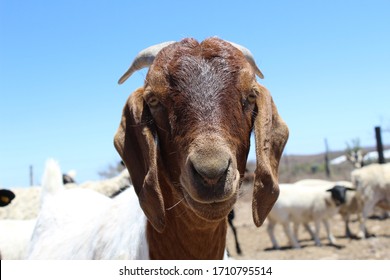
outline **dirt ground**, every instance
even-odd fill
[[[373,219],[368,220],[367,225],[370,232],[375,234],[375,237],[362,240],[354,239],[349,239],[344,236],[344,224],[339,215],[335,216],[331,221],[331,228],[333,233],[336,238],[336,246],[330,245],[326,237],[324,228],[322,226],[320,237],[323,245],[320,247],[315,246],[314,241],[309,239],[309,234],[300,226],[299,239],[302,249],[293,249],[288,245],[288,241],[281,226],[277,225],[275,228],[275,236],[283,250],[273,250],[271,242],[266,230],[267,224],[267,220],[261,228],[256,228],[252,221],[251,200],[252,190],[250,186],[243,186],[241,195],[238,202],[235,207],[235,218],[233,222],[237,229],[238,238],[242,251],[242,255],[237,255],[235,248],[232,230],[228,228],[227,245],[230,254],[234,259],[255,260],[253,259],[276,260],[339,260],[349,260],[353,259],[360,260],[390,260],[390,219],[383,220]],[[352,232],[356,233],[358,228],[358,222],[353,221],[350,225]]]

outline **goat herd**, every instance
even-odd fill
[[[228,217],[237,202],[244,177],[251,132],[256,137],[256,167],[253,178],[252,215],[254,224],[259,227],[267,220],[266,227],[274,248],[281,247],[274,234],[275,224],[281,224],[293,248],[300,248],[298,225],[303,225],[317,245],[321,245],[319,234],[319,224],[324,223],[330,244],[335,242],[328,220],[337,213],[342,214],[346,224],[346,234],[351,235],[348,225],[350,214],[357,214],[360,220],[360,229],[356,236],[363,238],[369,236],[365,220],[377,205],[386,209],[390,203],[390,164],[372,165],[352,171],[351,182],[332,182],[316,180],[305,180],[290,184],[278,184],[278,165],[290,132],[280,116],[268,90],[257,82],[256,77],[264,78],[250,51],[242,46],[215,38],[209,38],[200,43],[189,37],[179,42],[165,42],[142,50],[136,57],[126,73],[119,80],[120,85],[139,69],[149,67],[144,86],[133,92],[125,104],[119,126],[113,142],[127,169],[116,177],[104,181],[79,184],[65,182],[59,164],[53,160],[47,160],[41,186],[1,192],[0,250],[2,259],[228,259],[226,244],[228,229]]]
[[[228,248],[234,257],[240,259],[254,258],[269,259],[388,259],[390,255],[390,228],[388,207],[380,202],[371,210],[367,210],[367,217],[363,216],[364,205],[369,206],[368,201],[376,196],[383,198],[378,201],[387,201],[382,194],[374,194],[380,190],[373,191],[375,182],[363,189],[360,181],[358,189],[349,181],[332,182],[314,179],[308,179],[289,184],[280,184],[281,193],[268,217],[268,221],[263,228],[257,229],[253,227],[247,217],[250,207],[248,200],[251,185],[243,185],[239,203],[235,207],[235,221],[236,231],[242,255],[235,250],[235,237],[232,231],[228,232]],[[386,169],[390,167],[390,163],[382,166],[376,164],[363,168],[360,172],[371,169],[375,166]]]

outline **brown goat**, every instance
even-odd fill
[[[253,129],[255,135],[257,163],[252,204],[254,224],[261,226],[279,195],[278,180],[278,164],[288,136],[288,128],[280,117],[268,91],[256,81],[255,75],[262,76],[248,50],[244,48],[217,38],[209,38],[200,43],[193,39],[186,39],[175,43],[171,42],[149,48],[141,52],[118,83],[123,83],[134,71],[150,65],[144,86],[131,94],[124,108],[121,122],[114,141],[116,147],[130,173],[141,207],[148,218],[147,239],[151,259],[223,259],[226,242],[227,217],[237,199],[238,192],[245,170],[250,144],[250,136]]]

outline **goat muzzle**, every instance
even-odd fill
[[[206,186],[215,186],[221,184],[223,184],[227,177],[229,171],[231,160],[227,157],[218,158],[214,157],[206,160],[199,159],[194,155],[189,157],[189,163],[192,170],[192,175],[198,182],[202,182]]]
[[[224,217],[228,214],[237,198],[237,191],[239,187],[240,178],[235,160],[227,149],[223,148],[206,146],[206,147],[194,149],[188,156],[181,178],[181,182],[183,187],[183,192],[187,202],[199,215],[212,220]]]

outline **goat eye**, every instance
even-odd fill
[[[159,102],[158,98],[153,96],[153,97],[148,98],[147,102],[149,106],[154,107],[156,107],[159,103]]]
[[[251,92],[247,97],[247,101],[250,103],[255,103],[256,100],[258,96],[257,96],[256,92]]]

